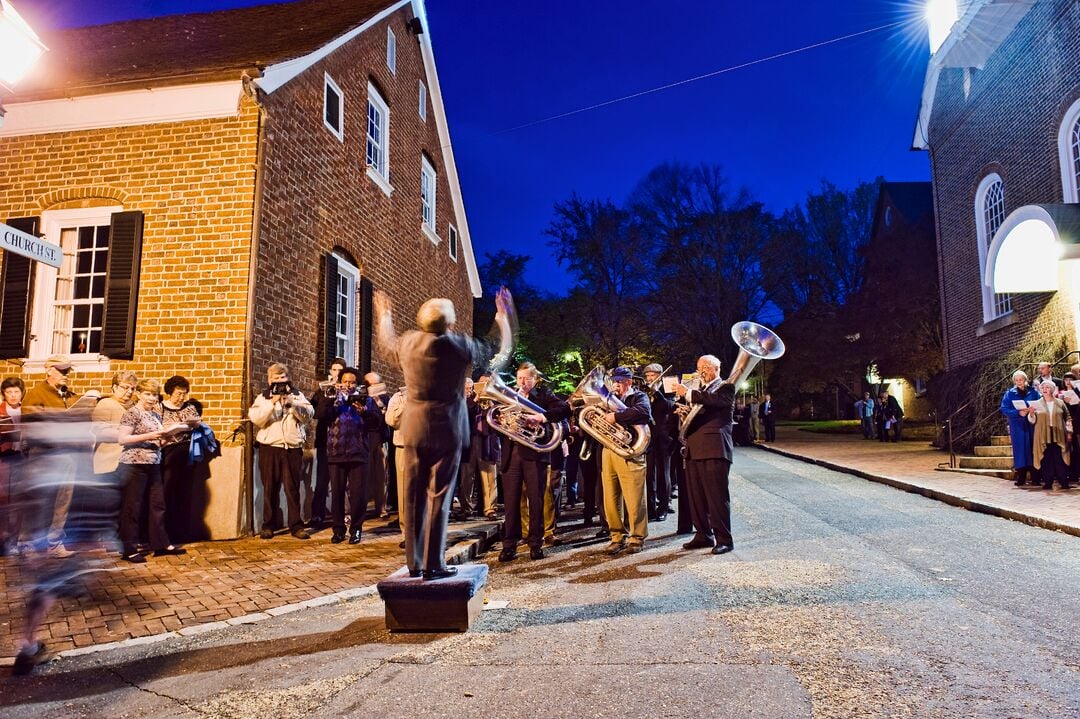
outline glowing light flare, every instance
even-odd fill
[[[1058,290],[1058,265],[1044,262],[1032,262],[1032,258],[1061,258],[1064,248],[1058,240],[1052,227],[1041,219],[1026,219],[1010,229],[1002,242],[994,263],[992,285],[996,293],[1054,292]]]
[[[928,0],[925,11],[925,18],[928,25],[931,54],[936,53],[948,36],[953,26],[959,18],[957,0]]]
[[[31,69],[46,49],[36,34],[15,10],[8,0],[0,0],[0,83],[11,88]]]

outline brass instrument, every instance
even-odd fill
[[[659,390],[663,383],[664,376],[672,369],[673,365],[668,365],[668,367],[662,371],[660,373],[656,380],[652,382],[644,382],[644,387],[648,392],[653,393]]]
[[[724,383],[737,385],[750,374],[761,360],[774,360],[782,356],[786,349],[783,342],[776,333],[762,325],[749,321],[735,323],[731,329],[731,337],[740,349],[731,371]],[[690,425],[704,405],[694,403],[682,417],[679,426],[679,439],[684,445],[686,441],[686,433]],[[717,383],[718,378],[706,387],[691,388],[706,391]]]
[[[646,450],[651,437],[651,431],[648,425],[636,425],[628,428],[620,425],[608,423],[603,416],[609,412],[619,412],[626,409],[626,405],[608,389],[604,382],[605,370],[602,366],[597,366],[586,375],[570,397],[571,405],[581,406],[577,418],[577,422],[580,428],[602,445],[624,459],[641,456]]]
[[[544,410],[506,385],[499,377],[498,372],[493,372],[488,378],[475,383],[474,392],[477,401],[488,405],[485,411],[485,421],[496,431],[506,436],[513,441],[539,452],[550,452],[562,442],[564,432],[562,422],[543,423],[532,425],[524,421],[525,417],[544,417]]]

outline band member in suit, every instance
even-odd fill
[[[720,376],[720,361],[715,356],[706,355],[699,358],[696,368],[702,383],[702,389],[692,390],[681,384],[675,386],[675,394],[687,399],[691,407],[698,405],[703,406],[685,430],[685,445],[687,480],[691,510],[696,531],[692,540],[682,546],[687,549],[712,547],[712,554],[728,553],[733,549],[730,518],[729,474],[733,456],[732,423],[736,389],[735,384],[723,382]]]
[[[646,465],[644,455],[627,458],[623,458],[605,446],[602,452],[602,477],[605,512],[610,532],[610,543],[606,550],[610,554],[617,554],[625,549],[627,553],[642,552],[644,541],[648,535],[646,501]],[[618,412],[608,412],[604,418],[607,422],[628,427],[652,424],[652,419],[648,397],[644,393],[633,388],[633,375],[627,367],[616,367],[610,374],[614,394],[626,405],[626,409]],[[623,515],[623,503],[629,520],[629,529],[625,525]]]
[[[766,393],[760,405],[759,412],[759,417],[764,429],[765,439],[766,442],[775,442],[776,436],[776,421],[775,408],[770,394]]]
[[[675,511],[670,506],[671,488],[670,465],[670,436],[669,432],[670,418],[673,408],[672,398],[663,393],[663,386],[659,384],[663,370],[661,365],[653,363],[644,368],[644,377],[654,426],[646,456],[647,488],[647,508],[649,521],[665,521],[668,513]]]
[[[501,471],[505,513],[501,550],[498,561],[505,562],[516,559],[518,543],[522,537],[521,502],[523,488],[528,501],[528,542],[531,559],[543,559],[544,522],[544,505],[547,488],[547,472],[550,461],[549,452],[541,453],[517,442],[507,441],[502,446]],[[533,363],[525,362],[518,367],[516,378],[518,394],[544,409],[544,416],[535,421],[547,423],[558,422],[570,417],[570,408],[568,403],[553,393],[548,387],[538,384],[539,374]]]
[[[375,315],[378,319],[378,343],[383,352],[400,363],[408,390],[400,425],[403,447],[404,496],[399,498],[406,520],[405,552],[410,575],[430,580],[452,576],[457,570],[445,565],[445,549],[450,508],[462,449],[467,439],[469,428],[464,393],[464,381],[471,366],[483,367],[492,353],[489,344],[454,330],[456,315],[452,301],[442,298],[427,300],[417,313],[418,330],[412,330],[399,337],[395,334],[389,297],[379,290],[373,297]],[[497,293],[495,323],[498,329],[500,355],[508,355],[512,345],[511,316],[514,310],[510,292],[502,287]]]

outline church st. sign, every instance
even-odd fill
[[[34,260],[42,262],[59,269],[62,259],[62,251],[60,246],[49,243],[31,234],[19,230],[6,224],[0,223],[0,249],[28,257]]]

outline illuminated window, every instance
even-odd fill
[[[1011,295],[995,293],[982,282],[989,247],[995,235],[1005,218],[1004,183],[999,175],[992,173],[982,180],[976,193],[975,210],[980,264],[979,269],[980,284],[983,296],[983,320],[987,322],[1012,312]]]

